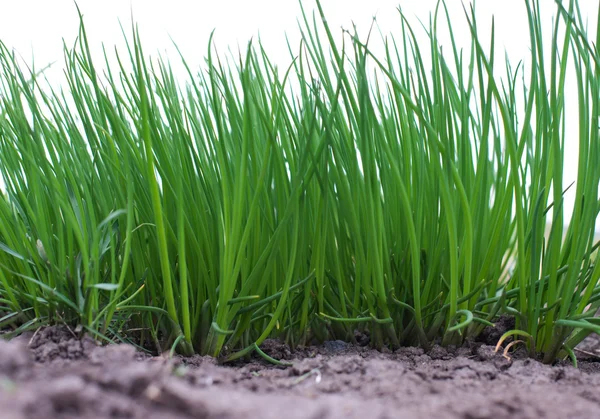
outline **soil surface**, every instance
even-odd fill
[[[596,418],[600,409],[600,369],[598,340],[588,339],[577,353],[583,357],[577,370],[565,362],[549,367],[515,352],[509,361],[484,342],[475,342],[460,348],[443,348],[436,345],[427,353],[417,348],[403,348],[394,352],[379,352],[369,348],[336,341],[319,346],[302,348],[293,353],[284,345],[269,340],[261,347],[273,357],[290,361],[294,366],[286,368],[269,365],[260,359],[223,367],[210,357],[175,358],[147,356],[126,345],[98,346],[91,338],[77,339],[67,328],[51,327],[7,341],[0,340],[0,419],[89,418],[141,418],[145,419],[214,418],[300,419],[351,418],[462,418],[466,419],[541,418]]]

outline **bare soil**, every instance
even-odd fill
[[[90,338],[77,339],[67,328],[51,327],[4,342],[0,338],[0,419],[141,418],[145,419],[216,418],[298,419],[353,418],[462,418],[466,419],[541,418],[596,418],[600,411],[600,362],[596,362],[599,346],[597,338],[588,340],[579,352],[583,357],[577,370],[565,362],[549,367],[516,352],[510,361],[494,353],[494,347],[482,342],[472,342],[460,348],[443,348],[436,345],[427,353],[417,348],[403,348],[392,353],[336,341],[313,347],[306,347],[292,353],[284,344],[268,340],[262,348],[274,357],[291,361],[294,366],[286,368],[272,366],[259,359],[224,367],[210,357],[175,358],[147,356],[126,345],[99,346]]]

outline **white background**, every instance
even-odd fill
[[[116,45],[123,47],[123,37],[120,24],[130,35],[131,17],[138,23],[146,53],[155,56],[159,53],[170,58],[172,62],[178,60],[171,39],[175,41],[192,68],[198,67],[205,57],[209,35],[215,29],[215,44],[221,53],[243,49],[250,38],[259,36],[272,61],[286,67],[290,62],[286,38],[297,51],[299,37],[298,20],[302,13],[297,0],[231,0],[227,1],[181,0],[164,1],[150,0],[78,0],[78,4],[84,16],[84,20],[94,55],[101,59],[101,43],[111,50]],[[47,74],[50,79],[59,83],[61,73],[63,40],[70,46],[78,35],[79,19],[74,0],[0,0],[0,40],[9,48],[14,48],[29,64],[35,58],[35,67],[39,69],[52,62],[57,62]],[[361,35],[365,36],[375,15],[381,33],[400,35],[398,5],[409,18],[415,29],[420,29],[419,20],[426,22],[437,4],[437,0],[322,0],[329,25],[340,34],[339,28],[351,29],[355,23]],[[527,65],[530,52],[525,0],[481,0],[476,3],[477,17],[483,40],[488,39],[492,14],[495,20],[498,60],[503,61],[505,49],[514,67],[520,59]],[[446,0],[454,23],[453,30],[459,44],[468,47],[469,35],[461,0]],[[577,166],[576,127],[569,127],[572,145],[567,147],[565,167],[565,186],[574,180]],[[580,0],[581,13],[588,19],[591,37],[595,37],[596,22],[599,4],[598,0]],[[553,0],[540,0],[546,33],[550,35],[555,4]],[[316,8],[316,2],[308,0],[303,3],[309,15]],[[574,187],[567,196],[567,215],[570,211]],[[425,45],[428,41],[424,32],[418,31]],[[567,103],[576,103],[574,95],[567,98]],[[440,37],[444,43],[445,31]]]

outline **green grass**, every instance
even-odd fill
[[[75,47],[65,47],[65,91],[44,84],[43,73],[25,68],[6,45],[0,46],[0,174],[6,186],[0,203],[0,325],[16,333],[45,324],[66,322],[110,341],[165,342],[184,354],[199,353],[235,359],[255,351],[268,336],[283,339],[293,346],[313,340],[353,339],[355,329],[368,330],[373,346],[457,344],[477,335],[503,313],[517,317],[517,336],[524,337],[531,353],[544,353],[546,363],[573,353],[571,349],[589,333],[600,331],[600,322],[593,316],[600,305],[600,265],[595,264],[594,229],[599,209],[600,127],[599,30],[593,39],[588,36],[576,2],[557,6],[551,44],[543,36],[538,1],[526,1],[530,26],[531,66],[507,65],[506,75],[498,76],[493,29],[491,45],[481,45],[474,11],[465,10],[465,21],[451,22],[441,2],[428,25],[429,44],[417,43],[416,29],[399,13],[397,33],[385,39],[385,55],[374,56],[367,40],[346,32],[341,39],[327,24],[319,3],[317,14],[301,16],[302,44],[291,48],[290,68],[276,69],[259,43],[250,45],[241,56],[223,60],[208,44],[206,66],[197,73],[189,67],[186,83],[175,79],[168,61],[147,59],[135,28],[127,50],[117,52],[118,66],[93,62],[83,24]],[[575,207],[564,235],[563,179],[564,149],[579,145]],[[470,45],[456,45],[452,32],[456,25],[468,25],[473,36]],[[578,107],[565,108],[567,75],[576,79]],[[442,53],[437,26],[450,27],[451,40]],[[578,139],[566,136],[566,118],[578,121]]]

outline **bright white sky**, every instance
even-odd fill
[[[140,27],[147,52],[172,50],[171,37],[175,40],[191,64],[202,61],[210,32],[215,28],[217,45],[223,52],[228,45],[236,49],[238,44],[243,47],[250,38],[260,33],[263,43],[273,59],[288,62],[285,34],[293,41],[298,41],[297,19],[302,15],[298,0],[231,0],[227,1],[183,0],[160,1],[156,0],[79,0],[78,4],[82,11],[90,38],[96,47],[102,42],[109,46],[122,43],[122,36],[119,21],[129,30],[132,15]],[[74,0],[0,0],[0,39],[27,57],[33,52],[39,64],[61,59],[62,39],[72,42],[77,34],[78,18]],[[430,12],[434,10],[438,0],[321,0],[332,29],[342,27],[350,30],[353,21],[364,35],[368,29],[375,15],[383,33],[398,33],[399,21],[397,7],[401,6],[404,12],[418,25],[417,18],[427,21]],[[495,16],[498,32],[497,39],[518,59],[527,57],[528,37],[524,0],[512,0],[494,1],[484,0],[477,3],[478,23],[482,29],[489,27],[491,16]],[[447,0],[456,24],[454,29],[459,41],[468,39],[467,27],[464,23],[462,2],[458,0]],[[593,20],[598,0],[581,0],[582,10],[589,12]],[[541,0],[548,18],[555,9],[553,0]],[[316,9],[314,0],[304,0],[308,12]]]
[[[181,0],[162,1],[154,0],[78,0],[81,9],[94,55],[101,57],[101,42],[111,49],[113,45],[123,45],[120,21],[129,35],[131,15],[139,25],[145,52],[155,56],[160,53],[177,60],[171,38],[176,42],[192,68],[196,68],[203,62],[210,33],[214,28],[216,47],[225,55],[229,49],[237,51],[238,45],[244,48],[249,38],[259,36],[272,61],[285,67],[290,63],[285,34],[296,48],[299,40],[298,20],[301,15],[299,2],[295,0],[231,0],[227,1]],[[62,39],[71,45],[77,35],[79,22],[74,0],[0,0],[0,40],[18,52],[29,63],[34,56],[37,69],[51,62],[58,61],[50,74],[51,80],[60,75],[62,63]],[[438,0],[321,0],[331,27],[351,29],[353,21],[362,35],[366,34],[375,15],[382,33],[399,35],[398,5],[411,20],[415,29],[420,29],[417,18],[426,23]],[[491,16],[495,15],[497,48],[500,53],[505,48],[515,67],[519,60],[529,61],[529,40],[525,0],[482,0],[477,3],[478,24],[484,39],[488,38]],[[469,36],[461,0],[447,0],[455,25],[453,29],[459,45],[468,46]],[[577,162],[576,131],[573,139],[574,147],[569,147],[565,169],[565,185],[574,180]],[[581,13],[589,19],[590,32],[595,29],[599,0],[580,0]],[[540,0],[543,15],[548,24],[544,29],[549,31],[555,7],[553,0]],[[317,10],[313,0],[305,0],[306,11]],[[567,198],[569,208],[572,204],[572,192]],[[420,32],[425,44],[428,39]],[[567,98],[572,104],[576,97]],[[498,54],[499,62],[504,57]]]

